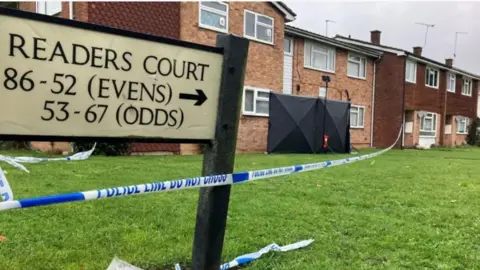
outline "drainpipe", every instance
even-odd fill
[[[402,137],[401,148],[403,151],[404,147],[405,133],[404,129],[405,123],[405,108],[406,90],[406,81],[405,83],[406,75],[406,63],[408,56],[408,54],[406,54],[404,58],[404,62],[403,79],[403,92],[402,111],[402,128],[401,126],[402,133]]]
[[[73,1],[69,1],[69,19],[72,20],[73,20]]]
[[[445,133],[446,121],[447,103],[447,99],[448,91],[447,93],[448,83],[448,72],[445,72],[447,80],[447,83],[444,94],[444,100],[443,117],[442,125],[440,131],[441,132],[440,137],[440,145],[443,146],[445,145]],[[456,80],[455,81],[456,83]]]
[[[371,112],[371,119],[370,142],[370,147],[373,148],[374,122],[374,112],[375,98],[376,80],[376,63],[381,59],[383,55],[381,55],[374,61],[374,65],[373,70],[374,68],[373,77],[372,93]]]

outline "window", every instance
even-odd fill
[[[211,2],[199,2],[199,26],[203,28],[223,32],[228,32],[228,11],[229,5],[221,2]]]
[[[438,70],[428,67],[425,70],[425,85],[434,88],[438,88],[438,78],[439,78],[438,74]]]
[[[349,76],[355,77],[357,78],[361,78],[365,79],[366,77],[366,59],[362,57],[355,55],[349,55],[348,58],[347,72]]]
[[[320,87],[319,90],[319,97],[324,98],[325,98],[327,94],[326,92],[326,88],[324,87]]]
[[[290,38],[285,37],[284,40],[284,53],[290,55],[292,55],[293,51],[293,40],[294,39]]]
[[[251,87],[245,87],[244,92],[244,101],[243,110],[244,114],[250,115],[269,116],[269,90],[253,88]]]
[[[463,81],[462,91],[462,95],[471,96],[472,96],[472,81],[473,80],[464,78]]]
[[[350,109],[350,127],[353,128],[363,128],[364,126],[364,108],[365,107],[361,106],[352,105]]]
[[[265,16],[260,14],[245,10],[244,17],[244,36],[249,38],[255,40],[266,43],[273,44],[274,42],[273,36],[274,20],[272,17]]]
[[[433,138],[436,134],[436,114],[434,113],[422,113],[424,114],[420,116],[420,136],[433,136]]]
[[[311,68],[323,71],[331,72],[335,72],[335,49],[317,43],[306,41],[305,43],[304,66],[308,68]]]
[[[416,83],[416,78],[417,68],[416,63],[408,60],[406,62],[406,72],[405,77],[407,82]]]
[[[454,74],[448,74],[447,80],[448,78],[447,85],[447,90],[448,92],[452,92],[455,93],[455,85],[456,75]]]
[[[469,119],[465,117],[460,117],[457,122],[456,131],[459,134],[468,134],[468,129]]]
[[[438,88],[439,78],[439,71],[429,67],[427,67],[426,70],[426,80],[425,78],[426,86],[428,86],[434,88]]]
[[[36,3],[36,7],[37,13],[38,13],[51,16],[58,15],[62,10],[62,2],[60,1],[41,1],[43,2],[38,2]]]

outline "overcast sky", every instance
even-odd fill
[[[414,24],[417,22],[435,25],[428,29],[427,41],[422,54],[437,61],[444,63],[446,58],[453,57],[455,38],[455,32],[468,32],[468,34],[458,34],[455,67],[480,75],[480,2],[406,2],[390,1],[386,2],[328,1],[284,0],[284,2],[297,14],[297,18],[291,25],[324,35],[326,30],[325,20],[332,20],[337,22],[328,24],[328,36],[332,37],[337,34],[363,40],[370,41],[370,30],[381,30],[381,44],[411,51],[413,46],[424,46],[426,26]]]

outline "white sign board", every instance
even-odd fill
[[[33,19],[8,15],[1,11],[0,19],[0,135],[8,135],[115,138],[153,138],[207,140],[212,139],[214,135],[223,59],[221,49],[178,41],[178,45],[174,41],[118,30],[99,27],[95,31],[96,26],[71,22],[72,26],[39,20],[40,16],[32,15]]]

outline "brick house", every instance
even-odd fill
[[[287,25],[285,29],[284,66],[284,81],[283,92],[289,94],[307,96],[327,97],[327,99],[340,100],[347,100],[347,89],[351,103],[350,122],[351,143],[354,147],[362,148],[371,146],[372,122],[373,83],[375,79],[374,69],[375,61],[381,55],[376,51],[360,48],[336,41],[318,34]],[[330,76],[330,82],[327,90],[322,79],[323,74]]]
[[[406,147],[417,147],[428,148],[434,144],[449,146],[464,144],[469,124],[477,115],[479,76],[454,67],[452,59],[446,59],[444,64],[422,56],[422,47],[414,47],[412,52],[388,46],[381,44],[381,31],[371,31],[371,42],[336,35],[335,40],[362,48],[380,51],[383,55],[377,63],[374,105],[374,127],[373,146],[382,147],[388,146],[393,138],[397,136],[401,123],[405,127],[399,145]]]
[[[273,91],[281,91],[283,84],[283,45],[285,23],[295,20],[296,14],[281,2],[102,2],[52,2],[20,2],[17,7],[22,10],[81,21],[155,35],[214,46],[217,33],[229,33],[245,37],[250,39],[250,44],[244,84],[247,99],[258,89],[267,89]],[[267,127],[267,118],[250,116],[247,112],[241,116],[237,146],[237,152],[262,152],[266,150]],[[137,152],[151,152],[198,153],[200,149],[199,145],[185,144],[152,144],[136,143],[133,150]],[[51,143],[34,143],[36,147],[46,150],[50,147]],[[58,148],[68,147],[67,143],[56,143]],[[258,111],[263,104],[259,99],[255,104],[259,104]]]

